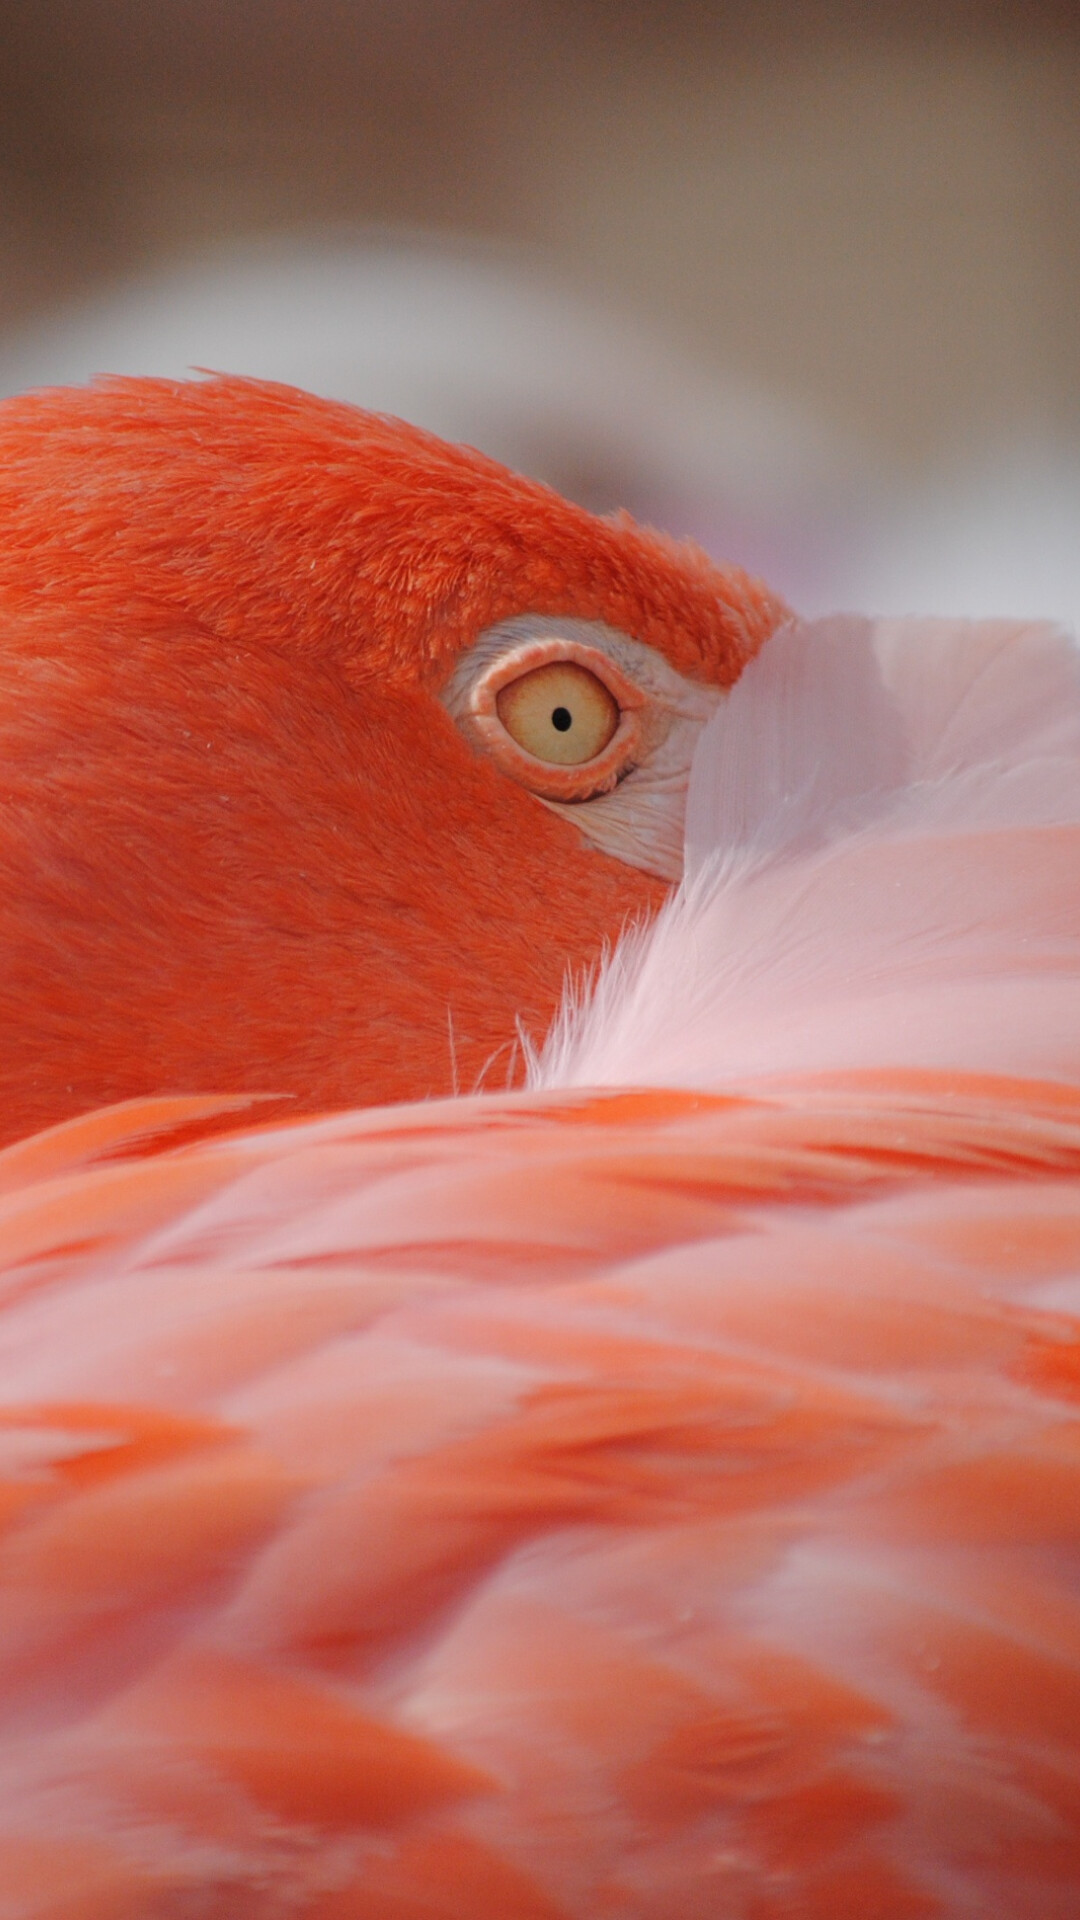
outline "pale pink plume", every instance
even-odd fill
[[[762,1075],[904,1065],[1080,1078],[1080,654],[1070,636],[1048,625],[1000,621],[870,620],[840,615],[776,634],[725,699],[700,742],[689,793],[686,882],[656,926],[623,946],[581,1007],[571,1000],[530,1077],[536,1086],[581,1086],[612,1081],[722,1088]]]
[[[840,620],[775,637],[703,737],[690,800],[687,886],[653,931],[632,941],[544,1050],[529,1091],[203,1137],[216,1103],[157,1100],[72,1123],[0,1157],[0,1920],[842,1920],[1075,1920],[1080,1891],[1080,691],[1071,643],[1044,628]]]

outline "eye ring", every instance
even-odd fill
[[[469,697],[469,715],[475,731],[502,770],[542,798],[574,803],[611,791],[635,763],[641,740],[641,716],[647,696],[600,650],[557,635],[523,645],[493,662],[474,684]],[[616,706],[619,715],[613,734],[590,759],[568,763],[542,759],[527,751],[509,732],[499,711],[499,701],[514,685],[544,666],[575,666],[594,678]]]

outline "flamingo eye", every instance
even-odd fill
[[[592,760],[608,745],[619,727],[620,705],[598,676],[572,661],[558,661],[539,666],[502,687],[496,697],[496,712],[508,735],[522,750],[541,761],[555,765],[575,766]]]

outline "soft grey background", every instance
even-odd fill
[[[601,505],[619,496],[779,574],[811,603],[857,597],[890,605],[1002,603],[1044,612],[1080,608],[1075,528],[1080,508],[1080,5],[913,0],[607,4],[596,0],[0,0],[0,381],[8,386],[81,375],[72,326],[97,364],[122,365],[115,306],[132,286],[141,329],[131,360],[189,358],[176,326],[160,351],[149,320],[185,312],[175,275],[195,274],[202,307],[190,352],[256,350],[255,313],[282,339],[294,323],[268,282],[225,334],[206,326],[207,280],[262,247],[292,299],[304,275],[290,249],[370,250],[372,227],[412,235],[480,275],[475,324],[464,296],[416,295],[446,349],[414,411],[488,444]],[[359,372],[348,397],[408,407],[416,385],[381,385],[376,338],[414,338],[416,365],[428,354],[399,287],[399,309],[354,307]],[[502,337],[502,388],[521,379],[525,425],[467,386],[485,325]],[[586,317],[529,326],[529,289]],[[611,326],[613,372],[604,398],[604,328]],[[636,351],[670,368],[636,378]],[[326,304],[340,269],[324,260]]]

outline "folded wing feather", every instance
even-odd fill
[[[1070,644],[1045,629],[838,621],[772,641],[713,722],[694,773],[688,885],[651,936],[634,939],[543,1054],[533,1090],[193,1139],[214,1103],[148,1101],[0,1153],[0,1913],[10,1920],[469,1920],[932,1920],[1072,1920],[1080,1874],[1080,1293],[1080,1019],[1076,1005],[1080,702]]]
[[[841,616],[779,633],[750,665],[705,730],[695,759],[688,808],[686,881],[653,930],[625,941],[584,1002],[570,1002],[530,1075],[536,1087],[622,1082],[709,1087],[739,1086],[749,1078],[881,1065],[1020,1073],[1074,1079],[1080,1070],[1080,653],[1069,636],[1051,626],[1000,622],[880,621]]]

